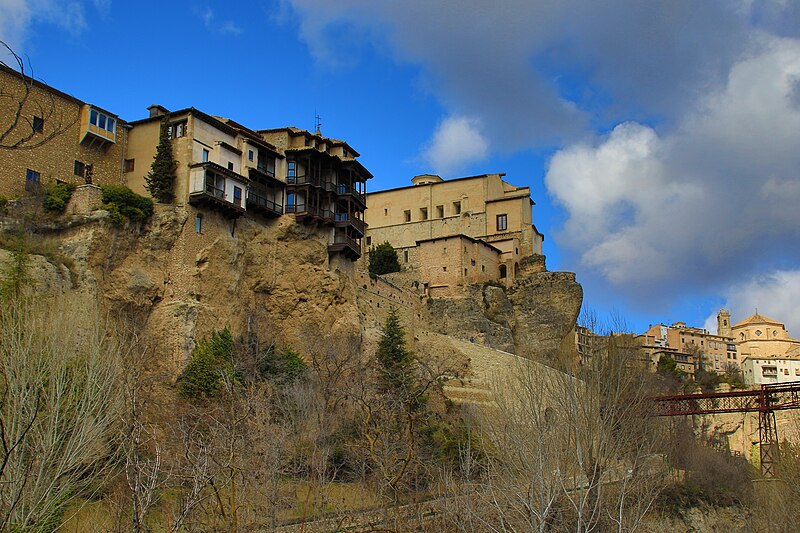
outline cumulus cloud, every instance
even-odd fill
[[[798,310],[800,299],[800,270],[778,270],[769,274],[754,277],[738,286],[731,286],[726,291],[726,300],[724,306],[730,312],[734,324],[748,317],[757,311],[764,316],[783,322],[791,335],[796,338],[800,338],[800,314]],[[706,319],[704,327],[710,331],[716,331],[716,311]]]
[[[53,25],[73,35],[78,35],[87,29],[86,14],[86,5],[91,4],[94,9],[104,13],[108,11],[110,4],[110,0],[0,0],[0,37],[17,52],[23,49],[26,43],[27,31],[32,22],[39,21]]]
[[[594,125],[640,117],[669,121],[708,90],[723,85],[731,65],[758,44],[759,33],[799,31],[787,22],[796,14],[795,1],[749,2],[675,0],[670,2],[566,0],[556,2],[509,0],[500,3],[471,0],[376,2],[369,0],[342,0],[333,4],[322,0],[283,0],[298,17],[300,33],[314,56],[322,63],[336,64],[343,58],[350,58],[367,42],[389,52],[396,60],[420,65],[425,83],[452,115],[479,116],[493,144],[511,149],[526,148],[532,144],[571,141]]]
[[[800,161],[800,111],[793,101],[794,84],[800,75],[800,40],[773,38],[763,41],[759,52],[734,63],[724,86],[705,95],[665,134],[640,123],[624,123],[596,142],[571,145],[557,152],[551,160],[545,180],[550,193],[570,215],[558,238],[577,255],[584,265],[599,271],[612,283],[638,294],[644,288],[652,295],[668,295],[678,286],[686,290],[717,289],[772,262],[800,259]]]
[[[445,176],[452,174],[472,162],[479,161],[486,157],[488,150],[488,145],[480,131],[479,122],[475,119],[464,117],[449,117],[440,122],[434,134],[428,147],[424,150],[422,157],[436,173]]]

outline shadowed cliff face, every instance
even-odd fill
[[[512,287],[505,287],[489,285],[468,287],[466,298],[456,299],[431,299],[425,308],[423,322],[434,332],[470,340],[524,357],[548,362],[556,357],[562,344],[572,332],[582,303],[582,287],[576,282],[574,273],[544,271],[543,257],[539,256],[529,261],[528,268],[524,268]]]
[[[305,342],[309,331],[358,336],[360,329],[351,264],[334,258],[329,262],[327,251],[327,228],[317,229],[297,224],[289,217],[255,222],[243,218],[233,222],[213,213],[204,213],[198,233],[194,211],[187,207],[159,205],[152,219],[142,228],[117,229],[98,211],[83,223],[53,232],[61,253],[70,259],[71,272],[36,255],[31,256],[30,278],[43,289],[84,291],[97,295],[110,314],[124,318],[158,353],[159,370],[176,377],[183,369],[197,338],[229,324],[236,336],[252,331],[263,338],[299,346]]]

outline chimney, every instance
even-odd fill
[[[149,117],[151,118],[165,115],[169,113],[169,110],[162,106],[157,104],[152,104],[147,108],[149,111]]]

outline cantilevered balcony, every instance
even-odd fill
[[[313,205],[306,203],[301,204],[286,204],[286,214],[295,214],[297,219],[302,222],[311,221],[316,221],[331,225],[334,221],[334,214],[332,210],[327,208]]]
[[[328,252],[332,254],[335,253],[340,253],[349,259],[356,260],[361,256],[361,246],[360,241],[348,235],[344,231],[337,228],[334,238],[334,242],[328,245]]]
[[[363,220],[356,218],[349,213],[335,213],[335,226],[338,228],[344,228],[351,227],[361,238],[365,234],[366,224]]]
[[[196,206],[203,206],[218,210],[225,216],[231,218],[236,218],[242,215],[245,211],[243,200],[243,194],[246,189],[247,178],[212,162],[205,162],[190,166],[190,183],[189,204]]]
[[[267,216],[274,217],[279,216],[283,214],[283,205],[273,200],[269,191],[261,188],[251,186],[247,193],[247,200],[246,205],[248,210],[255,211]]]
[[[341,197],[350,197],[362,207],[362,209],[366,209],[365,195],[359,191],[353,186],[349,184],[343,183],[338,183],[336,193]]]

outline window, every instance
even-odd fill
[[[481,271],[484,272],[485,272],[485,265],[481,265]]]
[[[252,150],[248,150],[248,160],[252,162],[254,159],[254,151]]]
[[[44,119],[41,117],[35,116],[33,117],[32,126],[33,132],[38,133],[43,133],[44,125]]]
[[[465,267],[464,272],[464,276],[467,276],[468,272],[468,271]]]
[[[409,254],[408,250],[404,250],[403,255],[405,264],[406,263],[408,263],[409,259]]]
[[[195,225],[196,233],[200,234],[201,232],[202,234],[202,214],[197,214],[195,220]]]
[[[107,131],[114,134],[116,121],[115,118],[109,116],[94,109],[91,108],[89,121],[91,125]]]
[[[40,180],[40,173],[30,169],[26,169],[26,176],[25,191],[36,191],[38,188]]]
[[[454,201],[452,205],[453,205],[453,212],[456,216],[457,215],[461,213],[461,202],[459,201]]]
[[[202,149],[201,160],[203,162],[208,162],[209,160],[209,150],[207,149]]]
[[[167,136],[171,139],[184,137],[186,134],[186,130],[187,122],[185,121],[169,124],[167,127]]]
[[[496,218],[497,230],[498,231],[506,231],[507,229],[507,214],[498,214]]]
[[[123,165],[123,172],[126,172],[125,173],[134,171],[135,165],[135,160],[133,159],[125,159]]]
[[[287,177],[292,178],[296,177],[296,162],[292,161],[289,161],[288,164],[287,173]],[[290,180],[290,182],[294,182],[294,180]]]
[[[474,266],[472,267],[476,266],[476,262],[473,258],[471,261],[471,266]]]
[[[420,208],[420,216],[421,220],[427,220],[428,218],[428,209],[426,208]]]
[[[369,246],[371,245],[371,236],[367,236],[366,239],[366,245]]]
[[[388,210],[386,207],[384,210],[384,216],[388,216]]]
[[[447,272],[445,271],[447,271],[447,267],[445,266],[443,266],[443,271]]]
[[[761,336],[762,335],[762,331],[760,330],[756,330],[755,333],[757,336]]]
[[[404,213],[404,222],[410,222],[411,220],[411,211],[409,210],[405,210]]]
[[[234,171],[234,163],[229,161],[227,166],[228,170]]]
[[[436,206],[436,217],[439,218],[444,218],[444,206],[442,205],[438,205],[440,206]]]
[[[242,205],[242,189],[239,187],[234,186],[234,193],[233,195],[234,199],[234,203],[237,207]]]
[[[83,162],[76,160],[74,162],[74,172],[73,170],[74,175],[81,177],[85,177],[86,166]]]

